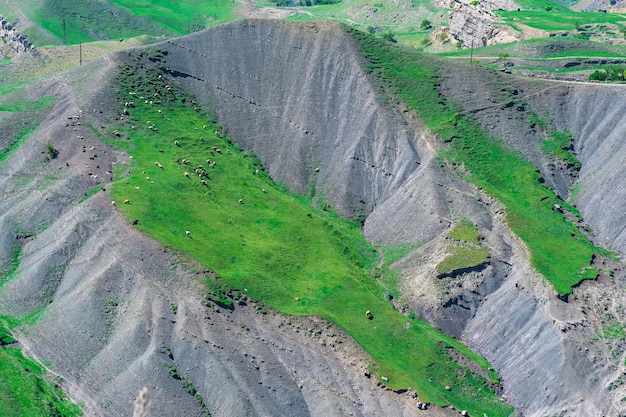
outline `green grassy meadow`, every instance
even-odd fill
[[[587,12],[575,12],[557,4],[545,5],[545,2],[538,2],[544,6],[534,4],[529,6],[520,11],[512,10],[503,10],[495,11],[500,17],[504,23],[510,25],[513,29],[522,30],[518,25],[520,24],[547,31],[557,31],[568,30],[572,31],[586,25],[594,25],[609,24],[618,26],[626,24],[626,15],[615,13]],[[546,7],[553,7],[550,11],[546,11]],[[517,2],[524,5],[524,1]]]
[[[440,96],[436,87],[438,83],[438,67],[444,63],[417,52],[397,47],[357,31],[351,30],[352,35],[362,44],[364,54],[369,61],[368,70],[384,85],[388,88],[397,100],[402,101],[417,111],[426,125],[441,137],[450,146],[440,154],[451,165],[464,168],[459,173],[468,181],[483,189],[505,205],[507,221],[512,230],[525,242],[529,249],[531,263],[552,285],[559,294],[569,294],[575,284],[594,275],[589,267],[592,254],[606,252],[592,245],[576,226],[567,220],[564,214],[553,209],[555,203],[576,214],[575,209],[555,196],[554,192],[542,184],[535,167],[521,155],[508,149],[496,139],[492,137],[472,119],[460,112],[459,107]]]
[[[126,109],[125,124],[116,128],[131,139],[116,139],[111,143],[124,149],[133,157],[131,164],[118,170],[112,194],[118,208],[130,221],[137,220],[137,227],[167,246],[190,255],[212,270],[231,286],[269,307],[287,314],[318,315],[332,321],[349,333],[373,357],[372,371],[389,378],[387,385],[394,389],[414,389],[422,400],[441,405],[451,404],[462,409],[485,412],[492,416],[507,416],[513,409],[496,397],[489,385],[499,380],[487,362],[453,339],[444,335],[422,321],[410,319],[397,312],[383,295],[385,290],[372,276],[378,259],[377,251],[360,235],[358,224],[340,218],[329,210],[313,208],[310,197],[293,195],[285,187],[273,182],[253,155],[244,153],[222,136],[220,127],[207,116],[193,110],[191,100],[178,88],[167,88],[156,72],[146,71],[145,77],[136,75],[135,68],[125,67],[120,77],[121,104],[135,96],[135,106]],[[453,361],[448,349],[455,349],[484,369],[482,376]],[[212,288],[219,285],[209,278],[207,285]],[[370,321],[364,313],[369,310],[374,314]]]

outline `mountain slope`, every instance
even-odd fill
[[[525,415],[613,413],[620,409],[623,338],[617,330],[623,321],[618,292],[624,282],[623,270],[604,258],[599,281],[582,283],[564,303],[530,266],[525,247],[507,228],[500,204],[467,183],[437,157],[441,142],[424,127],[415,111],[384,104],[374,78],[367,74],[356,43],[339,25],[242,21],[164,43],[153,48],[167,53],[158,65],[194,92],[198,101],[214,110],[228,133],[241,147],[258,155],[273,178],[299,192],[312,192],[320,205],[327,203],[344,215],[364,218],[363,234],[371,241],[384,244],[422,244],[396,264],[404,272],[406,293],[396,306],[410,308],[487,357],[503,376],[504,396]],[[113,150],[97,137],[118,114],[119,104],[109,87],[120,59],[114,55],[31,90],[34,97],[52,93],[60,98],[43,125],[6,159],[0,180],[2,229],[15,231],[4,236],[0,247],[5,266],[20,246],[18,273],[1,288],[0,311],[11,315],[40,314],[35,322],[27,322],[19,329],[31,348],[69,381],[70,394],[87,404],[92,415],[123,415],[140,385],[149,385],[155,410],[165,415],[199,415],[206,410],[215,415],[405,415],[418,412],[413,399],[380,389],[362,374],[369,358],[338,329],[319,319],[295,319],[257,314],[253,306],[218,312],[203,305],[194,263],[186,270],[178,257],[138,233],[113,210],[108,193],[111,171],[132,162],[127,155]],[[559,85],[546,91],[546,84],[522,83],[525,99],[537,115],[549,114],[556,127],[570,129],[582,164],[577,204],[602,241],[609,240],[623,254],[619,234],[610,234],[612,217],[592,209],[596,200],[622,207],[618,196],[603,192],[603,164],[618,156],[620,112],[591,113],[599,91],[612,98],[605,109],[619,108],[619,93],[613,88]],[[450,225],[469,218],[483,237],[491,258],[487,265],[440,279],[434,272],[448,250]],[[519,127],[526,116],[514,109],[491,118],[494,134]],[[538,143],[522,147],[525,141],[542,141],[522,134],[504,140],[521,149],[548,174]],[[570,180],[565,169],[545,178],[564,195]],[[444,85],[468,68],[461,66],[450,75],[442,74],[442,94],[455,97]],[[44,143],[50,140],[60,152],[58,158],[46,161]],[[478,69],[471,72],[475,85],[494,76]],[[201,395],[202,404],[189,391],[188,380]],[[478,98],[484,91],[478,89],[460,96]],[[563,92],[576,98],[560,107]],[[597,115],[594,119],[570,116],[585,113]],[[596,145],[614,152],[592,152]],[[502,82],[517,85],[518,79],[508,78]]]

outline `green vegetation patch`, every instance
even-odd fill
[[[383,254],[382,265],[374,270],[374,275],[382,286],[384,290],[384,294],[393,296],[394,298],[398,298],[401,296],[400,281],[402,277],[401,270],[391,267],[392,264],[405,258],[410,253],[418,249],[421,245],[421,243],[407,245],[387,246],[379,247]]]
[[[475,225],[468,220],[462,219],[448,232],[448,237],[455,241],[448,249],[448,255],[442,262],[437,265],[436,271],[439,276],[445,276],[459,272],[465,271],[484,264],[489,260],[489,252],[482,247],[480,243],[484,237],[478,231]]]
[[[0,166],[4,162],[11,153],[20,146],[37,127],[40,122],[51,109],[56,98],[48,96],[35,100],[26,99],[26,83],[16,83],[11,84],[0,85],[0,111],[10,112],[5,122],[0,121],[0,162]]]
[[[475,244],[479,244],[483,240],[483,236],[479,232],[475,225],[467,219],[463,219],[457,224],[449,231],[448,236],[452,239],[463,241]]]
[[[236,3],[228,0],[189,0],[185,1],[171,0],[111,0],[110,2],[122,9],[127,11],[136,16],[145,17],[163,27],[179,35],[190,33],[234,19]]]
[[[489,258],[489,253],[485,249],[471,245],[461,245],[452,247],[449,250],[449,254],[436,268],[438,275],[445,275],[460,271],[465,270],[484,264]]]
[[[234,11],[236,3],[226,0],[192,0],[188,1],[166,0],[151,1],[137,0],[120,0],[89,2],[78,0],[48,0],[41,2],[33,0],[24,0],[21,8],[25,14],[45,30],[29,33],[30,41],[39,46],[54,44],[74,44],[106,39],[128,38],[140,35],[159,36],[170,36],[191,33],[219,23],[234,19]]]
[[[531,264],[550,282],[559,294],[567,294],[586,276],[582,273],[589,266],[594,253],[607,253],[600,248],[595,247],[563,213],[554,209],[555,203],[575,214],[575,208],[557,198],[554,191],[543,185],[537,169],[519,153],[510,149],[491,135],[474,120],[462,113],[459,106],[440,95],[437,88],[440,82],[438,72],[442,62],[418,52],[400,48],[381,41],[362,32],[350,30],[354,37],[362,46],[364,54],[368,61],[367,68],[397,101],[401,101],[418,112],[425,124],[450,145],[440,155],[467,180],[505,204],[507,222],[511,228],[529,247]]]
[[[23,356],[20,348],[13,346],[15,341],[4,325],[0,327],[0,415],[4,417],[41,416],[73,417],[83,415],[80,406],[67,399],[60,387],[48,378],[44,369],[34,361]]]
[[[496,374],[488,371],[490,365],[462,344],[440,333],[424,322],[410,319],[397,312],[381,295],[381,289],[372,275],[377,259],[377,252],[360,234],[359,225],[340,218],[330,211],[314,209],[310,198],[291,194],[282,186],[275,184],[254,156],[243,152],[224,135],[220,126],[196,109],[196,104],[176,85],[149,68],[149,53],[121,68],[119,105],[133,98],[136,105],[127,107],[123,125],[117,127],[120,137],[111,134],[113,144],[124,149],[133,157],[129,166],[121,166],[115,174],[120,180],[113,186],[112,194],[120,211],[139,228],[167,246],[188,254],[213,271],[218,278],[208,278],[208,302],[219,302],[227,307],[233,298],[228,286],[256,301],[262,314],[266,306],[288,314],[318,315],[332,321],[349,333],[373,358],[372,370],[388,379],[386,385],[394,389],[415,389],[421,400],[441,405],[451,404],[456,407],[497,416],[509,415],[512,409],[494,394],[493,385],[499,382]],[[452,360],[449,349],[479,365],[476,373]]]
[[[596,70],[591,74],[589,76],[589,80],[594,81],[599,81],[622,82],[625,80],[626,68],[618,66],[610,66],[605,69]]]
[[[608,339],[626,339],[626,328],[621,322],[615,322],[611,324],[602,324],[602,334],[603,338]]]
[[[542,149],[547,155],[552,155],[564,163],[569,167],[577,171],[581,168],[581,164],[577,157],[572,153],[573,147],[573,141],[571,133],[567,131],[560,131],[555,129],[550,134],[548,138],[542,143]]]
[[[37,100],[30,100],[26,98],[23,90],[0,98],[0,111],[13,112],[20,112],[36,110],[48,107],[55,101],[55,97],[49,96],[44,97]]]
[[[557,4],[551,4],[546,8],[546,2],[533,0],[528,1],[524,0],[517,1],[524,9],[520,11],[514,10],[494,10],[494,13],[498,14],[505,23],[518,30],[522,29],[517,25],[521,24],[546,31],[577,30],[584,30],[585,25],[593,25],[610,24],[618,26],[626,22],[626,16],[616,13],[586,12],[575,12]]]

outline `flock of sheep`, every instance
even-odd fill
[[[216,161],[209,158],[205,161],[208,166],[206,169],[202,164],[197,165],[192,171],[185,170],[183,175],[187,178],[193,178],[197,176],[202,186],[208,187],[211,179],[208,170],[216,168]],[[124,105],[121,116],[122,121],[124,116],[129,114],[129,108],[135,107],[135,101],[126,101]],[[135,96],[139,99],[144,100],[144,104],[151,105],[155,104],[152,100],[145,99],[143,96],[137,96],[135,92],[130,92],[130,96]],[[228,149],[224,152],[216,146],[212,146],[212,155],[225,153],[228,154],[232,153]],[[158,132],[157,128],[153,122],[147,121],[147,129],[153,132]],[[190,160],[185,158],[177,162],[184,166],[188,166],[191,168],[192,164]],[[159,161],[155,161],[154,165],[161,170],[165,169],[164,165]],[[225,137],[221,131],[215,129],[214,136],[221,138]],[[179,139],[175,139],[173,144],[180,149],[183,145]],[[184,234],[191,238],[191,232],[187,229]],[[123,204],[130,204],[130,199],[125,199]],[[238,199],[238,204],[244,204],[244,199]],[[163,114],[162,109],[156,109],[159,115]],[[208,129],[206,124],[201,127],[204,130]],[[171,91],[171,87],[166,85],[166,90]],[[266,189],[262,187],[261,192],[267,193]],[[114,131],[116,136],[120,135],[118,131]],[[116,205],[116,201],[112,201],[112,205]],[[258,168],[253,174],[258,174]],[[159,95],[155,92],[154,97]],[[160,104],[160,100],[155,103]],[[131,128],[136,129],[136,125]],[[200,138],[204,141],[204,136]]]

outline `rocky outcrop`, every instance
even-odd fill
[[[1,54],[3,49],[7,49],[11,52],[3,53],[2,55],[20,54],[29,52],[35,54],[36,50],[25,35],[21,35],[14,26],[13,26],[0,15],[0,37],[2,44],[0,47],[0,52]]]
[[[520,39],[520,35],[507,26],[497,24],[499,17],[491,10],[514,10],[518,7],[512,0],[500,0],[472,2],[457,0],[439,0],[439,4],[443,7],[454,9],[450,16],[450,24],[449,29],[450,33],[455,39],[463,41],[462,48],[474,48],[503,43],[513,42]]]

